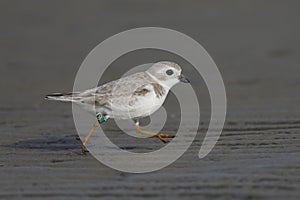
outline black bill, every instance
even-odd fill
[[[185,77],[185,76],[181,74],[178,78],[181,82],[188,83],[190,83],[190,80]]]

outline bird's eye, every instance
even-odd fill
[[[173,70],[170,69],[166,71],[166,74],[170,76],[171,75],[174,73]]]

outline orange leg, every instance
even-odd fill
[[[162,138],[174,138],[174,136],[167,134],[159,133],[155,133],[147,131],[141,130],[139,124],[139,122],[136,122],[135,125],[136,133],[144,134],[159,138],[162,142],[166,143],[166,141]]]
[[[100,124],[98,121],[98,119],[93,126],[89,131],[86,136],[82,141],[82,147],[81,145],[82,153],[88,152],[85,146],[86,143],[92,134],[95,130]]]

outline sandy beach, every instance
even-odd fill
[[[196,1],[86,1],[14,1],[2,0],[0,4],[0,88],[1,92],[0,105],[0,199],[162,199],[300,199],[300,95],[299,91],[300,81],[300,49],[299,2],[295,1]],[[67,92],[72,90],[76,73],[85,57],[94,47],[107,38],[122,31],[133,28],[150,26],[170,28],[187,34],[204,46],[216,63],[222,75],[227,92],[228,108],[224,130],[218,142],[211,153],[203,159],[198,159],[198,152],[208,125],[210,107],[208,91],[203,81],[188,68],[184,69],[200,99],[201,115],[200,127],[195,141],[185,154],[173,164],[159,171],[142,174],[133,174],[116,171],[102,164],[89,154],[82,155],[72,115],[72,105],[44,101],[44,95],[53,92]],[[100,83],[115,79],[122,75],[122,66],[132,66],[161,59],[177,59],[175,55],[148,50],[127,55],[114,62],[111,70],[107,70]],[[160,148],[164,145],[152,137],[139,143],[133,138],[125,137],[112,121],[102,125],[112,140],[124,148],[134,151],[143,148],[150,151]],[[174,131],[178,122],[176,117],[171,117],[163,129],[165,132]],[[177,105],[172,99],[172,95],[165,101],[168,109],[175,112]]]

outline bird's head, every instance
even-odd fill
[[[179,82],[189,83],[190,82],[186,77],[181,74],[182,69],[181,68],[179,65],[173,62],[167,61],[162,61],[160,62],[154,63],[146,72],[159,82],[162,85],[166,87],[170,88]]]

